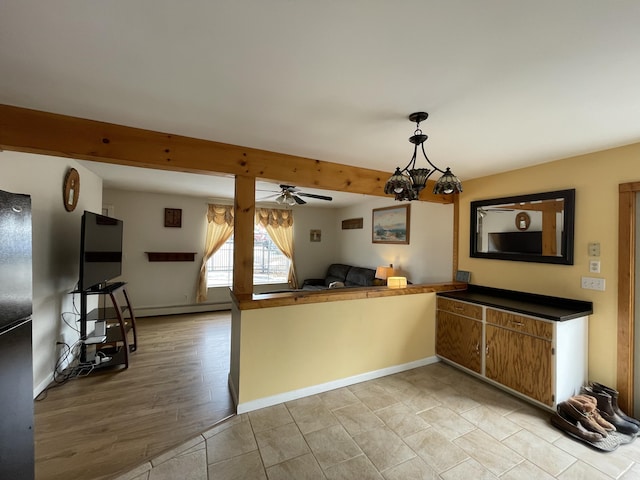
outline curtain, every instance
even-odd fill
[[[234,215],[233,206],[208,204],[207,220],[208,224],[207,229],[204,254],[198,280],[198,285],[196,295],[196,301],[199,303],[206,301],[207,297],[207,262],[212,255],[227,241],[233,232],[234,224]]]
[[[293,212],[290,210],[268,209],[256,209],[256,222],[262,225],[266,230],[271,239],[280,250],[290,261],[290,266],[288,276],[288,283],[291,288],[298,288],[298,283],[295,271],[294,262],[293,233]]]

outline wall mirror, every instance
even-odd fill
[[[470,257],[573,265],[574,239],[575,189],[556,191],[475,201],[471,202]]]

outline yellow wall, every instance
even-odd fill
[[[246,310],[241,312],[238,400],[240,404],[280,394],[424,359],[435,355],[435,293],[425,293],[368,299]]]
[[[463,182],[464,190],[460,197],[459,244],[459,269],[471,271],[473,284],[593,301],[594,313],[589,320],[589,379],[615,386],[616,378],[618,251],[618,184],[640,180],[640,143],[548,163],[541,165]],[[476,200],[565,189],[576,188],[576,205],[574,265],[554,265],[469,258],[470,202]],[[587,244],[594,241],[601,243],[601,274],[589,274]],[[594,276],[607,279],[605,292],[581,289],[581,276]]]

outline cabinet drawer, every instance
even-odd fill
[[[551,323],[515,314],[488,308],[486,314],[487,323],[492,324],[541,338],[550,341],[552,340],[553,330],[553,326]]]
[[[472,318],[478,320],[482,320],[482,308],[481,306],[458,301],[441,297],[437,297],[437,309]]]

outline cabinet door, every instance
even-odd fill
[[[459,316],[445,311],[438,311],[437,324],[436,349],[437,354],[475,372],[480,373],[481,369],[482,329],[482,323],[469,318]]]
[[[491,325],[486,325],[486,334],[485,376],[547,405],[553,405],[552,370],[552,349],[550,341]]]

